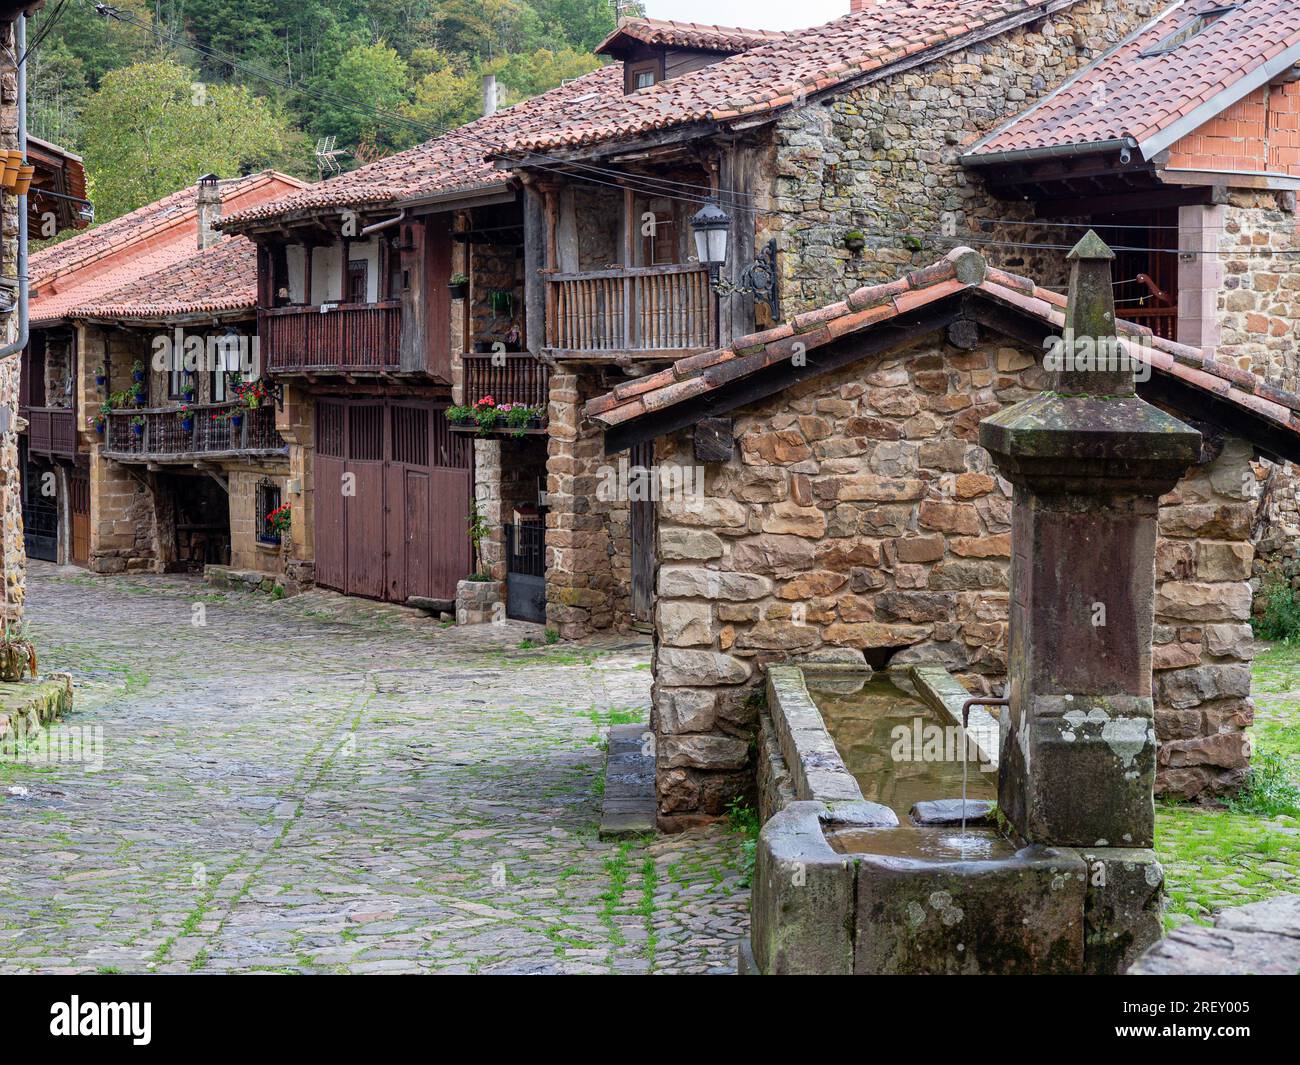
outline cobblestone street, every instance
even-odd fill
[[[648,645],[642,638],[520,649],[526,636],[540,643],[541,627],[514,623],[457,630],[406,610],[315,592],[281,601],[258,595],[214,592],[192,577],[102,577],[33,562],[27,605],[43,670],[68,670],[74,677],[77,707],[64,724],[104,728],[104,768],[0,762],[0,972],[729,972],[748,918],[737,837],[723,828],[619,844],[597,840],[606,725],[644,720],[649,693]]]

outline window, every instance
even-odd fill
[[[267,544],[279,544],[281,540],[281,533],[273,528],[267,518],[281,506],[281,487],[269,481],[261,481],[256,487],[256,524],[258,541]]]
[[[345,295],[345,302],[355,304],[368,302],[368,262],[364,260],[349,260],[347,267],[347,279]]]
[[[657,81],[661,80],[659,72],[659,60],[655,58],[625,65],[625,92],[633,92],[653,86]]]
[[[675,264],[677,260],[677,243],[673,218],[671,212],[661,211],[653,211],[653,225],[645,227],[647,231],[643,238],[643,263],[650,266]]]

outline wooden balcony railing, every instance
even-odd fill
[[[552,275],[549,282],[548,319],[548,347],[559,352],[662,352],[674,355],[711,348],[713,329],[712,300],[707,270],[695,264],[676,266],[629,268]]]
[[[30,407],[21,409],[20,415],[29,422],[27,433],[30,453],[69,458],[74,458],[77,451],[77,440],[75,426],[75,412],[69,408]]]
[[[486,396],[491,396],[497,403],[524,404],[545,409],[548,402],[550,367],[539,361],[530,353],[508,353],[497,355],[489,353],[466,353],[461,357],[464,371],[463,402],[469,406]]]
[[[203,455],[211,457],[252,452],[267,453],[287,452],[287,446],[275,428],[275,409],[270,404],[249,409],[240,403],[192,405],[186,414],[175,408],[125,409],[108,414],[104,436],[106,455],[116,458],[133,457],[161,460]],[[238,426],[227,416],[232,413],[243,415]],[[144,418],[138,433],[133,423],[136,417]]]
[[[372,304],[340,305],[323,312],[316,306],[296,306],[259,310],[258,329],[265,370],[271,373],[291,373],[372,372],[398,369],[400,364],[401,304],[397,299]]]
[[[1158,337],[1176,341],[1178,312],[1177,306],[1142,306],[1130,304],[1117,307],[1117,317],[1151,329],[1153,334]]]

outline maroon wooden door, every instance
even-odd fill
[[[470,443],[448,432],[443,412],[426,403],[381,400],[361,401],[321,401],[319,405],[316,492],[316,582],[348,594],[404,602],[411,596],[454,599],[456,583],[470,571],[468,520],[470,481]]]

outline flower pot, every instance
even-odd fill
[[[450,297],[454,300],[463,300],[468,298],[469,286],[468,282],[456,284],[449,284]]]
[[[132,371],[132,381],[139,383],[144,381],[144,375],[143,371]]]
[[[184,432],[190,432],[193,428],[193,420],[190,418],[185,418],[181,420],[181,427]]]
[[[144,427],[140,425],[132,425],[131,428],[132,433],[137,436],[143,436]]]
[[[190,403],[194,402],[195,396],[195,392],[192,390],[187,390],[182,393],[183,402]]]
[[[14,194],[17,196],[26,196],[31,186],[35,171],[34,165],[29,164],[25,164],[19,167],[17,179],[14,188]]]
[[[142,393],[134,394],[134,402],[137,407],[144,407],[148,398]]]
[[[102,387],[106,382],[106,376],[102,374],[96,374],[95,379],[96,385]]]
[[[229,420],[233,428],[239,428],[242,424],[243,418],[243,414],[232,414]]]
[[[22,152],[17,150],[0,152],[0,186],[12,190],[16,185],[19,169],[22,164]]]
[[[101,422],[95,422],[95,430],[100,436],[104,435],[106,428],[105,423]]]

